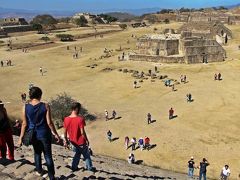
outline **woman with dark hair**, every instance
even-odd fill
[[[51,146],[52,134],[53,134],[59,143],[60,139],[60,138],[56,130],[52,120],[51,117],[51,111],[49,105],[42,102],[41,103],[42,91],[39,87],[32,87],[29,91],[29,96],[30,100],[29,103],[24,106],[23,111],[23,120],[22,125],[21,132],[18,144],[19,144],[21,147],[23,138],[25,131],[33,130],[34,133],[32,143],[34,151],[34,156],[35,164],[38,176],[43,174],[41,154],[44,153],[44,157],[46,161],[48,171],[48,175],[50,179],[50,180],[54,180],[55,178],[54,174],[55,176],[54,163],[52,157],[52,151]]]
[[[7,146],[8,148],[8,155],[10,160],[14,160],[14,144],[13,140],[12,131],[10,125],[9,119],[7,113],[7,112],[2,101],[0,99],[0,158],[6,158]]]

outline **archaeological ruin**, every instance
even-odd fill
[[[226,52],[222,46],[214,39],[208,38],[206,37],[194,36],[191,32],[174,34],[174,30],[165,30],[166,34],[159,34],[145,35],[139,38],[137,44],[137,51],[129,55],[129,60],[140,61],[150,61],[164,63],[186,63],[188,64],[197,63],[220,62],[225,60],[226,56]]]
[[[23,18],[6,18],[4,19],[0,19],[0,27],[1,31],[7,33],[20,32],[29,31],[33,30],[32,26],[28,24],[28,22]]]
[[[220,22],[224,24],[235,25],[236,25],[240,24],[240,15],[238,14],[233,13],[229,11],[223,12],[214,11],[211,11],[207,12],[181,12],[183,13],[178,12],[176,16],[176,21],[181,22]]]
[[[87,13],[79,13],[75,14],[72,18],[73,22],[75,19],[78,19],[82,16],[87,20],[89,24],[107,24],[107,21],[103,18],[98,15]]]
[[[223,45],[227,44],[230,39],[232,39],[233,35],[232,36],[232,31],[225,26],[220,22],[189,22],[184,24],[176,31],[184,37],[194,36],[195,37],[201,37],[209,39],[215,39],[219,44]]]

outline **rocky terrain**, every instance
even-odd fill
[[[95,173],[84,170],[84,163],[81,159],[79,166],[80,170],[76,172],[72,172],[70,168],[73,152],[67,150],[62,147],[57,145],[53,145],[53,156],[55,164],[56,173],[56,177],[63,180],[66,179],[186,179],[186,175],[181,174],[158,169],[141,165],[141,161],[136,161],[140,163],[138,164],[130,165],[125,161],[112,158],[104,156],[96,155],[92,156],[93,163],[97,170]],[[16,148],[15,155],[15,162],[10,162],[6,160],[0,160],[0,179],[8,180],[13,179],[27,179],[32,180],[43,179],[45,178],[37,176],[34,170],[34,166],[33,151],[32,147],[22,147],[20,148]],[[45,164],[42,168],[46,169]],[[16,143],[17,138],[14,138]]]

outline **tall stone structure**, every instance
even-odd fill
[[[207,38],[208,39],[215,39],[220,44],[227,44],[228,40],[232,39],[233,35],[232,36],[232,31],[222,24],[223,23],[217,22],[189,22],[183,25],[178,29],[178,33],[181,33],[183,37],[188,37],[190,34],[190,36]]]
[[[214,39],[210,39],[205,37],[201,37],[193,36],[191,32],[187,32],[184,34],[173,34],[169,33],[163,34],[145,35],[139,38],[137,44],[137,51],[135,54],[131,54],[129,57],[130,60],[145,61],[151,61],[163,63],[185,63],[189,64],[196,63],[200,63],[217,62],[224,61],[226,57],[226,52],[220,44]],[[175,32],[173,31],[166,31],[169,32]]]

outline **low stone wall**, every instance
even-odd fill
[[[225,60],[225,54],[222,52],[221,52],[217,54],[208,54],[206,58],[205,62],[211,63],[212,62],[221,62]],[[203,60],[203,55],[197,54],[193,55],[189,55],[185,58],[187,59],[186,62],[186,63],[190,64],[203,63],[204,59]]]
[[[169,63],[185,63],[185,59],[182,55],[181,57],[179,56],[175,57],[177,56],[152,56],[137,54],[139,55],[129,55],[129,60],[138,61],[147,61],[152,62]]]
[[[17,26],[10,26],[2,27],[3,30],[8,33],[20,32],[31,31],[33,30],[33,27],[30,25],[21,25]]]

